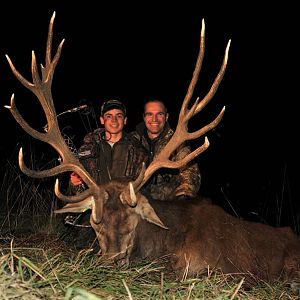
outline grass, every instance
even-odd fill
[[[136,299],[204,299],[224,300],[245,299],[257,300],[272,299],[300,299],[285,282],[276,282],[271,285],[263,282],[251,288],[245,285],[243,277],[237,278],[219,273],[208,274],[199,278],[176,280],[173,273],[167,269],[167,258],[161,258],[156,261],[142,263],[135,266],[119,267],[108,265],[89,250],[77,251],[61,239],[61,231],[62,219],[51,214],[56,203],[56,199],[53,193],[53,180],[45,180],[29,178],[20,172],[17,163],[16,154],[13,154],[13,159],[7,162],[0,191],[1,201],[0,230],[0,299],[62,299],[67,300]]]
[[[49,217],[51,221],[53,217],[52,212],[55,208],[57,204],[56,198],[53,191],[53,178],[40,179],[30,178],[21,172],[18,165],[17,151],[11,154],[11,158],[2,165],[0,172],[1,176],[0,196],[1,201],[0,204],[0,226],[1,234],[13,234],[16,232],[19,234],[23,232],[30,233],[40,231],[43,226],[49,227]],[[38,158],[34,157],[34,151],[32,151],[30,161],[36,163],[32,163],[28,166],[34,169],[37,165],[41,169],[51,167],[51,164],[47,164],[43,163],[44,157]]]
[[[279,282],[271,286],[263,283],[251,289],[243,287],[243,279],[237,281],[228,275],[218,274],[213,274],[209,276],[180,281],[174,281],[171,274],[163,267],[160,261],[142,264],[134,267],[128,267],[118,268],[104,265],[100,258],[87,251],[75,252],[64,252],[60,247],[59,251],[54,247],[48,250],[43,247],[22,247],[14,246],[14,242],[10,241],[8,247],[2,247],[2,256],[0,260],[0,299],[9,299],[13,298],[22,299],[261,299],[300,299],[287,288],[283,282]]]

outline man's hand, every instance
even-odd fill
[[[70,182],[75,186],[77,186],[83,183],[82,179],[79,176],[79,175],[74,172],[72,172],[70,176]]]

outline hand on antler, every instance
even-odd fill
[[[77,173],[73,172],[70,175],[70,181],[73,186],[79,186],[77,185],[83,184],[83,182],[81,178]]]

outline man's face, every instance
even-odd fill
[[[150,102],[146,104],[144,114],[144,121],[145,125],[147,128],[148,134],[150,139],[157,137],[163,130],[165,124],[168,118],[168,114],[165,112],[165,108],[163,104],[159,102]]]
[[[127,119],[124,115],[123,111],[119,109],[112,109],[108,111],[102,116],[100,116],[100,120],[102,125],[104,125],[105,130],[110,133],[113,134],[117,134],[123,131],[123,128],[127,121]]]

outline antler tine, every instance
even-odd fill
[[[29,169],[24,163],[22,147],[19,153],[19,165],[22,172],[31,177],[38,178],[42,178],[54,176],[69,171],[73,171],[77,173],[89,187],[88,191],[76,197],[69,196],[64,198],[58,192],[58,186],[54,189],[64,201],[76,202],[82,200],[88,196],[96,194],[99,188],[94,180],[79,161],[70,150],[61,134],[53,101],[51,88],[54,72],[61,55],[64,39],[60,43],[53,59],[51,57],[51,52],[53,36],[53,27],[55,16],[55,11],[51,18],[49,26],[47,41],[45,62],[45,66],[41,65],[41,69],[42,79],[38,71],[35,53],[32,51],[31,69],[32,75],[32,83],[25,79],[15,67],[8,55],[6,57],[13,73],[18,80],[37,97],[44,111],[47,121],[47,128],[46,132],[40,132],[34,129],[26,122],[17,109],[15,102],[14,93],[11,97],[11,106],[4,106],[9,109],[15,119],[25,131],[33,137],[50,145],[57,151],[62,159],[62,163],[60,165],[47,170],[38,171]]]
[[[222,64],[220,70],[215,79],[209,91],[203,99],[198,103],[197,104],[195,103],[196,108],[194,114],[192,115],[195,115],[205,107],[208,102],[212,99],[216,92],[224,76],[226,69],[228,61],[228,57],[231,41],[232,40],[229,40],[226,47],[224,56]]]
[[[202,25],[200,41],[200,47],[198,56],[193,76],[186,95],[181,108],[179,116],[179,120],[182,121],[184,126],[187,127],[188,121],[194,116],[199,113],[214,96],[224,76],[226,69],[228,60],[228,56],[231,40],[229,40],[226,47],[224,56],[222,64],[220,70],[215,79],[209,91],[201,101],[197,98],[195,102],[189,110],[188,105],[193,94],[195,86],[196,86],[201,69],[204,56],[205,48],[205,24],[203,18]],[[178,121],[178,125],[182,126],[182,123]]]
[[[51,49],[53,33],[53,24],[55,16],[55,12],[54,11],[50,22],[48,34],[46,56],[46,67],[41,67],[42,73],[42,80],[40,77],[38,70],[34,51],[32,51],[32,58],[31,67],[33,84],[24,78],[16,68],[7,54],[6,57],[14,75],[21,83],[25,87],[35,94],[43,108],[47,121],[47,133],[42,133],[33,129],[22,117],[17,109],[15,104],[14,95],[11,98],[11,105],[10,110],[17,121],[25,131],[35,138],[48,143],[55,148],[62,158],[62,160],[71,161],[73,160],[73,155],[71,154],[63,138],[60,133],[52,96],[51,89],[52,81],[55,68],[59,60],[64,39],[60,44],[53,60],[51,60]],[[48,176],[52,176],[58,174],[50,172]],[[36,174],[36,178],[41,175]],[[32,176],[33,172],[29,175]],[[23,161],[22,165],[25,165]]]
[[[181,168],[207,149],[209,146],[209,142],[207,137],[205,137],[204,143],[184,158],[178,161],[171,161],[170,158],[171,154],[182,144],[186,141],[198,138],[217,126],[223,117],[225,110],[225,106],[215,119],[210,123],[199,129],[194,132],[188,132],[188,121],[194,116],[210,101],[217,91],[218,87],[224,76],[226,69],[230,44],[231,40],[229,40],[226,48],[224,58],[220,70],[215,79],[209,91],[200,102],[198,97],[189,110],[188,105],[192,96],[197,83],[204,56],[205,48],[205,23],[203,18],[202,20],[202,27],[201,31],[199,51],[193,75],[190,83],[180,111],[177,127],[173,135],[168,143],[154,159],[145,171],[142,182],[139,178],[139,183],[134,183],[134,186],[138,186],[137,190],[141,188],[148,180],[154,172],[161,168]]]
[[[203,18],[202,20],[202,24],[201,29],[200,40],[199,51],[195,67],[190,85],[189,85],[187,93],[185,97],[180,111],[179,118],[182,116],[186,116],[188,111],[188,105],[192,96],[199,77],[199,74],[201,69],[205,51],[205,22]],[[191,112],[193,109],[192,107]]]
[[[46,55],[45,59],[46,67],[50,65],[51,65],[51,60],[52,54],[51,56],[52,50],[53,32],[54,18],[55,20],[56,13],[54,12],[50,20],[48,32],[48,36],[46,50]],[[57,48],[61,50],[61,47]],[[59,51],[59,55],[60,57],[60,52],[62,51]],[[42,69],[43,71],[43,67],[42,65]]]

